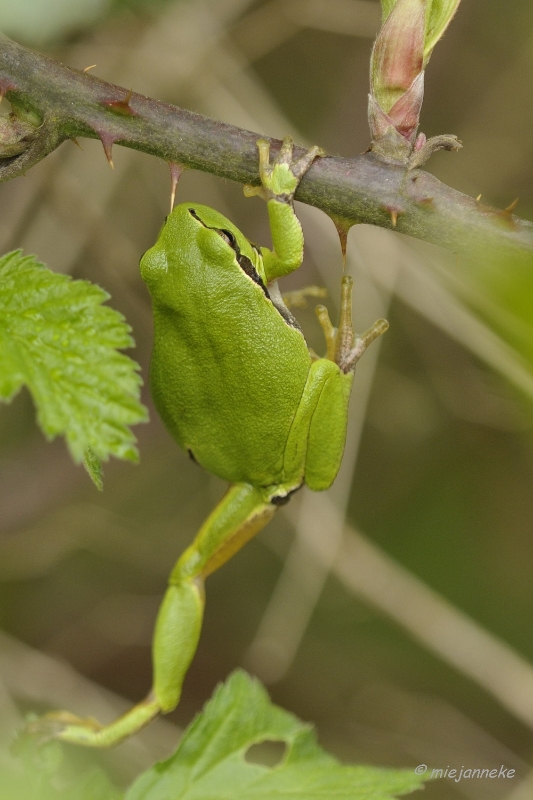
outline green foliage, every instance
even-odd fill
[[[452,295],[458,298],[486,323],[491,334],[496,334],[509,348],[506,357],[508,370],[503,371],[507,378],[515,367],[533,373],[533,255],[517,253],[513,256],[501,256],[492,252],[480,250],[477,259],[463,260],[457,265],[452,263],[438,269],[438,277]],[[495,224],[513,226],[512,215],[486,207],[488,213],[492,214]]]
[[[71,752],[67,755],[63,746],[56,742],[50,742],[42,746],[29,738],[16,742],[17,759],[4,756],[0,761],[0,797],[12,800],[121,800],[123,794],[113,786],[103,771],[97,767],[78,763]]]
[[[176,752],[170,759],[155,766],[140,777],[127,793],[125,800],[229,800],[260,798],[264,800],[309,800],[329,798],[341,800],[384,800],[419,789],[424,780],[411,771],[397,771],[370,767],[342,765],[318,746],[312,729],[287,712],[271,703],[263,686],[242,671],[235,671],[225,684],[218,687],[200,715],[189,726]],[[251,746],[265,742],[283,742],[286,746],[285,754],[277,766],[271,767],[248,761],[246,755]]]
[[[0,787],[3,797],[10,800],[51,800],[120,800],[122,793],[112,786],[107,777],[100,769],[94,768],[71,780],[55,782],[52,778],[35,771],[20,771],[15,769],[8,771],[0,768]]]
[[[53,273],[32,256],[24,256],[21,251],[15,251],[0,258],[0,400],[9,402],[24,385],[28,387],[36,405],[38,422],[48,439],[63,433],[75,462],[83,462],[97,485],[101,485],[101,462],[111,455],[134,462],[138,458],[134,435],[128,427],[147,419],[147,411],[139,402],[140,378],[137,373],[138,364],[116,350],[133,346],[128,325],[119,313],[103,304],[109,297],[102,289],[88,282]]]
[[[459,5],[460,0],[428,0],[426,11],[426,27],[424,51],[424,65],[427,64],[433,49],[437,43],[443,36]]]
[[[239,670],[233,673],[225,684],[219,686],[202,711],[186,730],[175,754],[142,774],[124,796],[99,768],[87,764],[88,754],[54,742],[40,744],[32,737],[22,736],[16,745],[17,758],[0,759],[0,797],[12,800],[155,800],[319,800],[390,800],[422,787],[424,780],[413,771],[342,765],[318,746],[312,727],[271,703],[265,690],[258,681]],[[257,762],[247,753],[255,745],[274,742],[285,744],[285,753],[276,767]]]
[[[381,0],[382,10],[382,23],[384,23],[388,17],[398,0]]]

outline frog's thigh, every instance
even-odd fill
[[[310,424],[305,467],[305,482],[312,490],[319,491],[329,488],[337,475],[342,459],[345,444],[349,402],[353,373],[345,374],[333,363],[335,370],[330,371],[319,397]]]
[[[284,460],[284,470],[287,483],[301,484],[304,480],[305,475],[307,452],[312,421],[321,397],[331,377],[339,372],[338,366],[328,359],[321,358],[311,364],[306,382],[299,405],[292,423],[285,449]]]

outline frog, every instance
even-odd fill
[[[266,202],[273,248],[269,249],[250,242],[231,221],[209,206],[190,202],[179,203],[168,215],[156,242],[140,259],[141,274],[151,296],[154,318],[154,342],[149,376],[155,406],[174,439],[200,466],[227,482],[230,486],[172,569],[156,622],[152,648],[153,684],[146,698],[107,726],[63,711],[52,712],[31,723],[32,733],[94,748],[115,745],[178,705],[185,677],[199,642],[205,601],[204,580],[236,554],[302,486],[319,492],[330,488],[339,470],[345,445],[349,401],[356,363],[371,342],[388,328],[386,320],[379,320],[360,336],[352,327],[352,277],[342,276],[339,326],[335,329],[323,304],[316,309],[326,342],[326,357],[318,357],[307,345],[303,332],[281,295],[277,280],[299,268],[303,259],[304,235],[293,205],[295,190],[315,160],[326,156],[316,145],[295,159],[292,139],[286,136],[276,156],[271,160],[269,140],[258,139],[260,186],[245,186],[246,196],[260,195]]]

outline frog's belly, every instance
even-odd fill
[[[283,472],[284,451],[291,425],[302,395],[311,362],[304,339],[298,331],[296,337],[281,345],[275,336],[269,340],[243,336],[235,337],[228,342],[206,342],[205,333],[200,346],[195,346],[195,337],[181,335],[170,329],[164,336],[160,330],[152,362],[151,381],[155,404],[165,423],[179,443],[207,470],[230,482],[246,482],[256,486],[267,486],[284,483],[292,478]]]

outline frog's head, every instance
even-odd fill
[[[141,274],[152,295],[156,293],[168,293],[169,285],[182,281],[181,270],[190,270],[191,266],[213,267],[219,270],[243,270],[249,273],[255,269],[255,265],[258,261],[258,253],[238,229],[228,219],[218,212],[204,205],[193,203],[183,203],[176,206],[167,218],[155,245],[146,252],[140,262]]]
[[[253,257],[253,249],[249,242],[233,223],[217,211],[205,205],[190,203],[184,204],[186,208],[193,225],[195,241],[202,259],[204,263],[215,265],[219,268],[235,269],[235,262],[244,256],[250,261]],[[166,224],[173,224],[174,211]],[[183,224],[183,218],[179,217],[175,220],[179,225]]]

